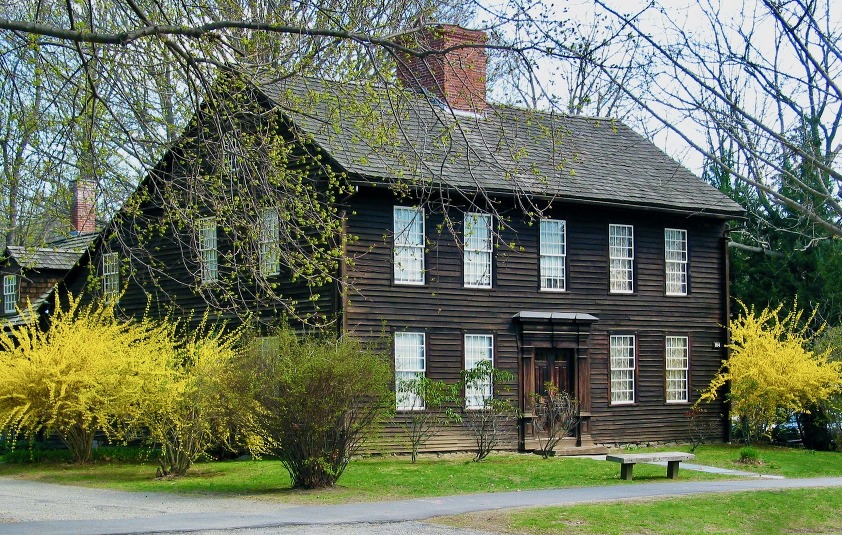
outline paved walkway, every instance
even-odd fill
[[[313,506],[295,506],[251,499],[185,496],[162,493],[135,493],[54,485],[9,478],[0,478],[0,534],[79,535],[197,532],[225,533],[229,530],[256,529],[239,533],[292,533],[282,527],[308,527],[304,531],[315,533],[443,533],[440,529],[420,530],[417,522],[438,516],[517,507],[581,504],[608,501],[709,493],[816,487],[842,487],[842,477],[802,479],[747,479],[724,481],[671,481],[614,485],[610,486],[462,495],[384,502]],[[367,526],[361,530],[353,526]]]

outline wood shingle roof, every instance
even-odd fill
[[[556,114],[494,105],[485,115],[455,113],[424,95],[379,87],[332,83],[305,77],[259,85],[259,90],[300,130],[331,156],[348,173],[357,179],[383,181],[399,180],[422,187],[444,187],[487,192],[494,195],[525,194],[563,201],[635,207],[738,218],[744,211],[738,204],[705,182],[627,126],[615,120]]]

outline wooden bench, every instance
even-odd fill
[[[606,460],[621,463],[621,479],[626,480],[633,480],[633,468],[636,463],[648,463],[667,462],[667,477],[671,479],[677,479],[679,470],[679,462],[686,461],[696,458],[693,454],[677,452],[659,452],[655,453],[623,454],[614,454],[606,456]]]

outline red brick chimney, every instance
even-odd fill
[[[79,234],[95,232],[96,228],[95,219],[96,215],[95,206],[96,183],[94,181],[83,179],[72,181],[71,187],[73,191],[73,202],[71,212],[71,225],[73,230]]]
[[[486,67],[487,61],[485,49],[481,47],[467,47],[454,49],[445,54],[434,53],[421,58],[405,54],[398,63],[397,76],[404,87],[411,89],[425,89],[448,104],[452,109],[480,113],[487,109],[486,96]],[[475,44],[484,45],[488,36],[482,31],[465,29],[455,25],[437,25],[426,27],[401,39],[401,45],[420,51],[441,51],[455,46]]]

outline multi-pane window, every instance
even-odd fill
[[[120,269],[119,254],[115,252],[102,255],[102,284],[103,294],[107,300],[115,299],[119,294],[120,290]]]
[[[424,209],[419,207],[405,207],[395,206],[393,214],[394,240],[394,279],[396,283],[420,285],[424,283],[424,241],[425,237],[424,222]]]
[[[217,227],[215,217],[197,219],[198,248],[201,273],[201,283],[208,283],[216,281],[218,276]]]
[[[425,333],[400,332],[395,334],[395,377],[397,410],[421,410],[425,408],[423,398],[419,397],[417,392],[406,388],[407,384],[423,378],[426,370],[425,349]]]
[[[631,293],[633,289],[633,262],[634,258],[633,227],[629,225],[620,225],[610,224],[609,229],[609,251],[610,291],[616,293]]]
[[[566,222],[562,220],[545,219],[540,221],[540,278],[541,290],[562,291],[566,289]]]
[[[665,269],[666,291],[666,295],[686,295],[688,290],[687,277],[688,256],[687,231],[678,229],[668,229],[665,229]]]
[[[277,208],[266,208],[261,211],[259,234],[259,266],[260,272],[263,277],[278,275],[280,271],[279,227],[279,216]]]
[[[492,288],[492,239],[491,216],[487,214],[473,213],[466,213],[464,217],[464,287],[487,288]]]
[[[241,173],[241,147],[234,131],[224,134],[221,140],[221,161],[223,164],[224,172],[232,176],[237,175]]]
[[[631,335],[611,335],[610,340],[610,365],[611,387],[611,404],[625,404],[634,403],[635,399],[634,393],[635,381],[635,337]]]
[[[475,368],[483,361],[493,362],[493,335],[466,334],[465,337],[465,370],[471,370]],[[475,409],[484,407],[486,400],[490,399],[492,395],[492,378],[490,374],[488,376],[477,380],[465,385],[465,404],[467,409]]]
[[[18,285],[17,276],[13,274],[3,276],[3,310],[5,314],[13,314],[17,311],[18,293]]]
[[[688,372],[689,368],[689,341],[688,337],[675,336],[667,336],[666,341],[666,402],[687,402],[689,390]]]

